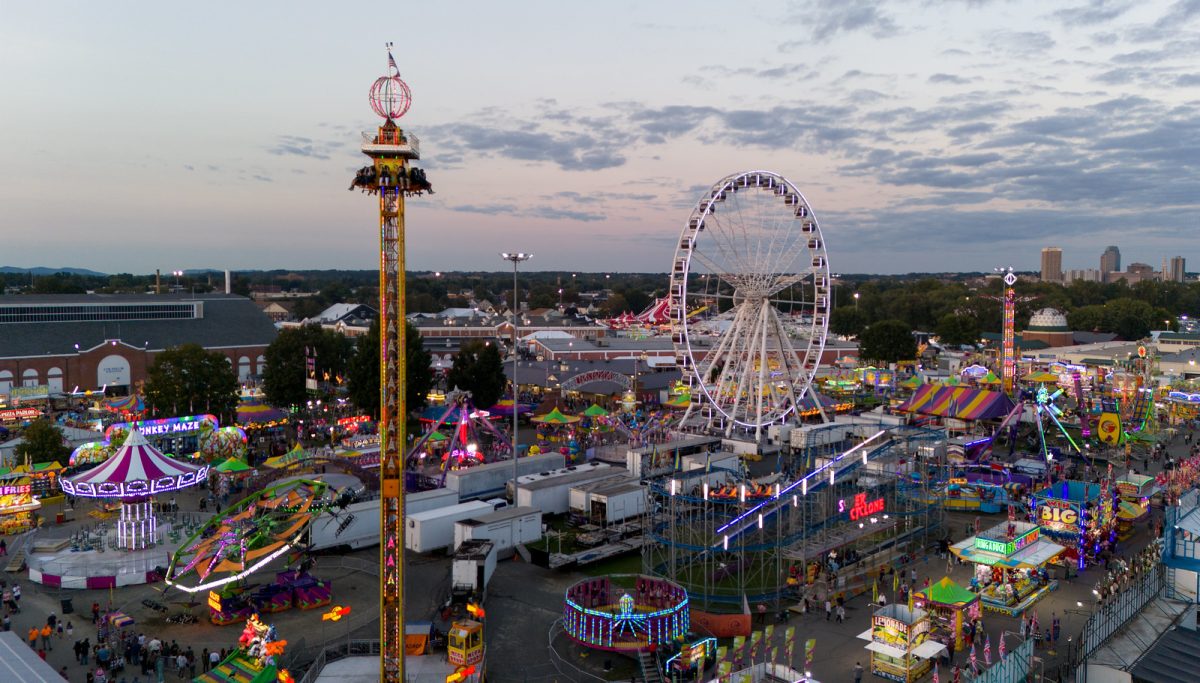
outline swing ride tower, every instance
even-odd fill
[[[405,246],[405,197],[432,191],[422,170],[409,165],[420,158],[417,137],[402,131],[395,122],[409,110],[412,92],[400,76],[388,43],[388,73],[376,80],[370,90],[369,101],[374,112],[385,121],[374,131],[364,133],[361,151],[371,159],[372,165],[359,170],[350,187],[378,197],[380,246],[379,300],[380,336],[380,484],[381,488],[380,523],[381,534],[380,581],[381,679],[384,683],[402,683],[404,679],[404,566],[403,557],[404,505],[405,388],[406,384],[404,308]]]

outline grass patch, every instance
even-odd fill
[[[592,577],[614,574],[639,574],[642,570],[642,559],[639,552],[633,554],[610,558],[596,563],[583,566],[578,569],[580,573]]]

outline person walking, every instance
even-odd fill
[[[42,648],[48,650],[52,650],[51,637],[53,635],[53,631],[49,624],[45,624],[40,631]]]
[[[32,649],[37,649],[37,640],[39,633],[37,627],[30,627],[27,636],[29,644]]]
[[[856,662],[856,663],[853,669],[854,679],[854,683],[861,683],[864,671],[864,669],[860,662]]]
[[[838,604],[836,611],[836,619],[837,623],[843,623],[845,618],[845,606]]]
[[[824,604],[825,609],[826,619],[828,622],[831,618],[832,614],[832,603],[828,597],[827,597]]]

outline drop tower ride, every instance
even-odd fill
[[[433,192],[423,170],[409,164],[420,159],[418,138],[400,129],[395,122],[407,112],[411,103],[411,90],[401,78],[388,43],[388,74],[374,81],[368,98],[373,111],[385,121],[373,132],[364,132],[361,151],[372,160],[372,165],[360,168],[350,187],[378,197],[380,242],[379,304],[380,332],[380,437],[381,535],[380,580],[381,682],[390,683],[404,682],[404,465],[406,397],[405,338],[405,197]]]

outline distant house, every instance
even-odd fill
[[[306,322],[324,325],[335,325],[339,323],[349,326],[369,325],[379,315],[374,308],[364,304],[338,303],[330,306],[316,316],[309,318]]]
[[[274,322],[282,322],[292,319],[292,310],[295,306],[294,302],[286,301],[259,301],[255,304]]]

